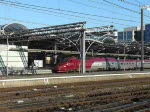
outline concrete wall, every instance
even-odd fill
[[[131,73],[115,74],[108,74],[90,75],[68,76],[63,76],[51,77],[35,78],[30,78],[32,77],[17,79],[12,79],[0,80],[0,88],[4,88],[19,87],[28,86],[45,85],[50,85],[66,83],[75,83],[80,82],[95,81],[112,80],[118,79],[122,79],[139,78],[148,78],[150,77],[150,73],[148,72],[146,73]]]
[[[21,57],[19,52],[21,51],[8,51],[8,67],[11,67],[16,69],[20,69],[24,68],[24,64]],[[3,61],[6,67],[7,65],[7,45],[0,45],[0,56],[1,56]],[[25,56],[26,61],[28,64],[28,52],[23,52]],[[10,45],[9,44],[8,49],[12,48],[16,48],[16,46],[14,45]],[[22,46],[22,48],[27,48],[25,49],[29,48],[26,46]],[[0,73],[1,75],[1,71]]]

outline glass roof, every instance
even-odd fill
[[[27,28],[27,27],[21,24],[17,23],[11,23],[13,24],[0,25],[0,30],[3,30],[4,34],[9,33],[20,31],[28,29]]]
[[[107,37],[103,36],[105,37],[94,37],[96,38],[100,41],[104,43],[115,43],[115,40],[111,37]]]
[[[103,43],[115,43],[115,40],[111,37],[106,37],[103,39]]]

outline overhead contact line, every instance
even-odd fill
[[[88,16],[93,16],[91,17],[95,16],[93,17],[105,18],[111,19],[115,20],[113,19],[123,21],[133,22],[137,22],[139,21],[125,19],[115,18],[114,17],[102,16],[93,14],[83,13],[75,11],[64,10],[62,9],[51,8],[40,6],[33,5],[29,4],[26,4],[18,2],[12,2],[10,1],[10,3],[15,3],[13,4],[17,5],[15,4],[22,5],[26,6],[24,5],[33,7],[37,8],[37,7],[41,9],[52,10],[54,10],[64,12],[65,12],[69,13],[67,12],[71,13],[83,15]],[[9,1],[5,0],[0,0],[5,2],[8,3],[9,3]]]
[[[57,14],[55,13],[59,14],[69,16],[80,18],[84,19],[82,18],[91,20],[96,21],[97,21],[101,22],[99,21],[104,22],[108,22],[106,23],[110,22],[108,23],[113,23],[118,25],[131,26],[126,24],[121,24],[117,22],[118,23],[115,22],[105,21],[91,18],[87,17],[89,18],[82,16],[74,15],[70,14],[62,13],[54,11],[47,10],[43,9],[40,9],[36,7],[25,6],[23,5],[18,5],[14,3],[5,3],[0,1],[0,3],[5,4],[9,5],[7,4],[12,5],[14,5],[18,7],[29,9],[29,8],[33,10],[40,11],[38,10],[45,12],[45,11],[54,13]],[[42,13],[41,11],[40,13]]]
[[[128,8],[126,8],[117,4],[114,3],[106,0],[102,0],[105,2],[113,5],[117,7],[121,8],[125,10],[127,10],[134,13],[141,14],[141,13]],[[146,15],[144,16],[149,17],[150,17],[150,16]]]
[[[88,5],[83,3],[72,0],[68,0],[68,1],[78,4],[88,7],[101,10],[107,12],[120,15],[122,16],[126,16],[137,19],[137,17],[131,15],[127,15],[125,14],[112,11],[106,10],[102,8],[93,6],[92,5]],[[96,1],[95,0],[95,2],[96,2]],[[97,1],[97,3],[98,3],[98,2]],[[99,2],[99,4],[100,4],[100,3]]]

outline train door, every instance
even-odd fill
[[[76,61],[74,60],[70,60],[68,64],[69,64],[69,70],[72,71],[76,71]]]
[[[107,70],[107,65],[105,60],[104,63],[103,61],[101,66],[99,66],[99,69],[103,70]]]
[[[93,69],[92,65],[93,65],[94,62],[90,59],[86,59],[86,71],[92,71]],[[95,69],[95,66],[94,67]]]
[[[135,62],[138,62],[136,63],[137,67],[137,69],[141,68],[141,62],[139,60]]]
[[[72,66],[73,71],[81,71],[81,62],[78,60],[72,60],[73,65]]]
[[[122,69],[121,68],[120,62],[118,58],[117,60],[118,70]]]
[[[114,58],[107,58],[107,64],[108,68],[107,66],[108,70],[117,70],[118,68],[118,63],[116,59]]]
[[[110,66],[109,61],[106,57],[106,70],[110,70]]]

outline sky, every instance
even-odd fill
[[[140,26],[141,24],[141,7],[145,5],[150,5],[150,4],[149,0],[0,0],[0,25],[14,23],[20,23],[26,26],[30,29],[34,28],[38,28],[48,26],[58,25],[72,23],[85,21],[87,22],[86,26],[87,28],[94,27],[98,27],[112,25],[119,31],[122,31],[125,27]],[[144,12],[145,13],[144,18],[144,23],[149,25],[150,21],[150,11],[149,11],[145,9]]]

